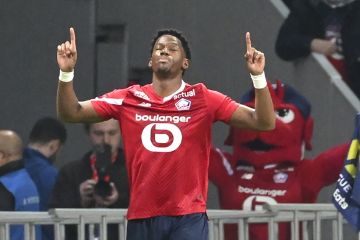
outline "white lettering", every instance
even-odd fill
[[[33,204],[38,204],[39,202],[39,197],[37,196],[30,196],[32,197],[25,198],[23,199],[23,203],[24,205]]]
[[[340,206],[342,209],[346,209],[348,207],[348,203],[346,201],[345,197],[342,197],[342,196],[339,189],[336,189],[333,194],[333,196],[335,200]]]
[[[253,195],[266,195],[274,197],[279,196],[284,196],[286,192],[286,190],[280,190],[270,189],[266,189],[254,188],[256,189],[244,187],[240,186],[238,186],[238,191],[241,193],[245,193]]]
[[[342,188],[344,192],[345,191],[347,194],[350,190],[351,192],[352,187],[349,183],[344,177],[342,174],[339,174],[339,179],[337,181]]]
[[[154,122],[164,122],[183,123],[188,123],[191,118],[192,117],[180,116],[174,116],[158,115],[160,114],[154,115],[142,115],[136,114],[135,117],[135,121]]]
[[[186,92],[182,92],[174,96],[174,100],[181,98],[188,97],[192,97],[196,95],[195,90],[194,88],[193,90]]]

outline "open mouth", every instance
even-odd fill
[[[276,147],[273,145],[267,144],[262,141],[259,139],[255,139],[255,140],[248,142],[242,145],[253,151],[268,151]]]

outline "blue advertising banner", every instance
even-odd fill
[[[355,129],[351,143],[348,151],[347,158],[345,159],[343,168],[339,176],[335,190],[332,196],[332,200],[336,208],[341,212],[343,216],[353,227],[356,231],[360,231],[360,178],[359,165],[360,133],[360,114],[357,114],[355,124]]]

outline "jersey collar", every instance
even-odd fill
[[[182,92],[185,88],[186,83],[182,80],[181,86],[172,94],[163,98],[163,102],[166,102],[172,99],[174,95],[179,94],[177,93]]]

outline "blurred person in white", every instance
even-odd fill
[[[287,61],[291,61],[306,57],[312,52],[324,54],[337,70],[345,81],[357,96],[360,96],[360,20],[360,0],[292,0],[290,13],[282,25],[279,31],[276,42],[276,52],[280,58]]]

